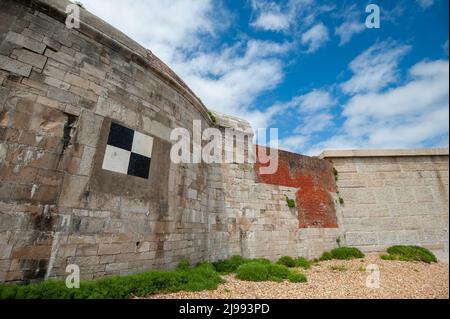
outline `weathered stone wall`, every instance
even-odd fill
[[[333,192],[335,187],[331,167],[328,162],[320,159],[307,157],[280,151],[279,164],[283,165],[289,169],[289,157],[291,162],[292,183],[288,183],[284,179],[279,183],[275,183],[276,176],[288,176],[282,173],[290,174],[280,169],[275,175],[261,175],[259,170],[262,166],[258,159],[256,149],[249,154],[251,161],[245,164],[222,164],[215,167],[211,166],[208,191],[212,200],[210,208],[214,241],[212,250],[211,260],[219,259],[238,254],[249,258],[264,257],[275,260],[282,256],[304,256],[308,258],[314,258],[320,256],[324,251],[337,247],[336,239],[340,236],[340,228],[326,228],[319,224],[308,228],[299,227],[313,214],[311,210],[304,213],[302,207],[308,207],[309,201],[298,195],[302,190],[303,185],[300,175],[309,176],[315,175],[315,179],[317,188],[315,192],[310,188],[304,193],[326,193],[326,202],[331,201],[330,207],[334,216],[333,221],[338,219],[334,205],[337,200],[337,194]],[[248,122],[237,118],[217,113],[218,125],[222,130],[226,128],[232,128],[247,134],[251,143],[253,135],[251,128]],[[320,212],[321,201],[315,205],[316,216],[318,221],[327,220],[325,209]],[[297,208],[289,208],[286,201],[286,197],[297,199]],[[249,146],[254,149],[252,142]],[[270,180],[271,176],[275,179]]]
[[[421,245],[434,251],[443,260],[448,260],[449,224],[449,211],[448,200],[449,196],[448,149],[427,149],[429,150],[351,151],[332,151],[323,153],[321,157],[331,161],[339,173],[337,182],[340,194],[344,201],[342,220],[342,228],[347,245],[358,247],[365,251],[382,251],[389,246],[399,244]]]
[[[366,190],[354,194],[341,185],[341,193],[349,209],[343,219],[330,166],[326,161],[280,152],[281,170],[271,177],[262,178],[258,172],[253,143],[246,144],[247,163],[209,164],[176,164],[170,160],[171,141],[170,134],[173,128],[186,128],[190,136],[194,135],[193,120],[199,120],[203,129],[214,126],[223,132],[231,127],[253,139],[249,122],[217,113],[217,124],[213,125],[206,108],[190,89],[162,62],[150,52],[88,12],[82,10],[80,29],[67,29],[64,23],[67,0],[0,0],[0,282],[29,281],[65,277],[66,264],[80,265],[83,279],[140,272],[152,268],[174,268],[181,259],[188,259],[193,263],[238,255],[276,259],[282,255],[316,257],[337,245],[336,240],[345,229],[349,245],[359,245],[357,239],[376,228],[365,220],[364,209],[354,221],[350,218],[352,200],[356,206]],[[115,125],[146,138],[152,138],[152,153],[147,179],[132,172],[105,169],[103,164],[109,153],[111,129]],[[440,194],[437,173],[431,170],[423,172],[424,184],[432,194],[433,201],[426,202],[427,190],[412,192],[422,211],[413,215],[421,218],[421,233],[429,244],[449,245],[442,239],[442,229],[426,216],[439,216],[448,228],[448,200],[446,211]],[[448,192],[443,164],[448,157],[428,159],[438,168],[443,187]],[[347,172],[369,183],[376,179],[362,171]],[[285,196],[297,199],[298,209],[289,209]],[[368,241],[360,241],[362,247],[381,247]],[[403,230],[390,236],[402,238],[410,233]],[[416,187],[413,173],[406,180]],[[341,172],[340,184],[345,181],[345,172]],[[419,220],[406,217],[406,223]],[[384,206],[377,202],[371,209]],[[233,151],[224,146],[222,152]],[[380,219],[380,229],[386,220]]]
[[[247,164],[174,164],[169,157],[172,142],[169,137],[172,128],[184,127],[193,135],[192,120],[200,120],[203,128],[211,127],[212,123],[203,104],[173,72],[151,53],[97,18],[82,10],[80,29],[67,29],[64,24],[66,0],[25,1],[1,0],[0,6],[0,281],[31,281],[46,278],[63,278],[67,263],[80,265],[82,278],[89,279],[107,275],[135,273],[151,268],[173,268],[181,259],[188,258],[193,263],[241,254],[245,256],[277,258],[282,255],[298,255],[315,256],[334,243],[336,231],[315,230],[299,231],[297,211],[288,209],[285,196],[295,197],[296,188],[255,183],[254,161]],[[112,122],[154,138],[149,179],[144,179],[102,169]],[[218,115],[220,129],[231,127],[248,132],[250,127],[246,121]]]
[[[190,90],[157,58],[115,30],[83,11],[81,30],[67,29],[64,24],[64,11],[67,1],[21,1],[1,0],[0,5],[0,181],[0,281],[31,280],[65,275],[66,264],[75,263],[81,267],[83,278],[136,272],[153,267],[170,267],[183,258],[199,261],[207,257],[210,247],[206,246],[208,234],[207,203],[201,193],[206,189],[207,168],[199,165],[186,166],[172,164],[169,157],[171,142],[168,138],[173,127],[184,127],[191,131],[193,119],[202,121],[204,127],[211,125],[206,109]],[[148,180],[101,170],[109,127],[112,121],[154,138],[151,172]],[[193,191],[198,192],[198,197],[190,199]]]

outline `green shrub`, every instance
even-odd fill
[[[220,273],[232,273],[236,271],[240,265],[245,264],[246,260],[240,256],[234,256],[229,259],[224,260],[220,260],[216,262],[213,262],[213,266],[214,266],[216,271]]]
[[[380,254],[380,258],[383,260],[395,260],[395,257],[391,255],[386,254],[382,254],[381,256]]]
[[[300,257],[295,260],[295,263],[298,268],[299,267],[306,269],[310,269],[311,267],[311,262],[307,260],[307,259],[303,257]]]
[[[291,273],[291,271],[286,266],[278,264],[269,264],[271,265],[267,265],[269,272],[269,280],[274,281],[281,281],[288,278]]]
[[[271,261],[269,259],[263,258],[256,258],[254,259],[250,259],[245,261],[248,262],[255,262],[265,264],[271,264]]]
[[[307,278],[304,274],[300,273],[296,273],[292,272],[288,277],[288,280],[293,283],[303,283],[307,282]]]
[[[324,252],[320,260],[329,260],[334,259],[345,260],[349,260],[357,258],[364,258],[365,256],[359,249],[351,247],[340,247],[334,249],[329,252]]]
[[[186,270],[190,268],[190,263],[189,261],[184,259],[185,260],[181,260],[178,265],[176,269],[179,270]]]
[[[271,264],[271,261],[265,258],[245,259],[240,256],[237,255],[230,258],[231,259],[221,260],[212,263],[215,268],[216,271],[223,274],[227,274],[236,272],[239,266],[240,266],[247,263],[252,263]]]
[[[277,264],[267,264],[256,262],[248,262],[250,263],[245,263],[240,266],[239,267],[236,272],[236,278],[247,281],[281,281],[288,278],[291,273],[287,267],[283,265]]]
[[[144,297],[152,294],[161,293],[166,293],[180,291],[196,291],[217,289],[218,284],[223,281],[210,263],[204,263],[194,268],[182,269],[175,271],[150,271],[145,273],[120,277],[108,277],[93,281],[81,281],[79,289],[68,289],[63,281],[46,281],[38,284],[22,285],[8,285],[0,284],[0,299],[122,299],[134,296]]]
[[[286,201],[289,208],[294,208],[296,207],[296,203],[295,199],[290,199],[290,198],[286,196]]]
[[[333,258],[332,254],[330,253],[332,252],[324,252],[320,258],[319,260],[321,261],[332,260]]]
[[[256,282],[261,281],[267,281],[269,278],[269,272],[268,265],[263,264],[259,263],[245,263],[247,264],[243,264],[237,269],[236,273],[236,277],[239,279],[247,281],[254,281]]]
[[[416,246],[393,246],[389,248],[388,247],[387,251],[390,257],[388,258],[392,259],[404,261],[420,261],[428,263],[437,262],[437,259],[433,253],[427,249],[422,247]]]
[[[278,260],[277,264],[283,265],[290,268],[296,267],[296,261],[291,257],[287,256],[283,256]]]

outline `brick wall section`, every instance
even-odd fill
[[[319,159],[283,151],[278,151],[279,164],[278,170],[275,174],[265,175],[257,174],[257,181],[263,183],[293,187],[300,189],[296,194],[296,199],[299,218],[299,228],[338,228],[338,223],[336,214],[335,201],[331,193],[336,193],[336,187],[332,167],[329,162]],[[258,173],[262,164],[258,160],[255,165],[255,169]],[[257,149],[262,148],[258,145]]]
[[[279,185],[268,183],[262,183],[258,181],[259,170],[255,166],[255,147],[252,143],[253,132],[248,122],[244,120],[222,114],[216,114],[219,128],[223,131],[224,128],[233,128],[248,135],[250,144],[246,144],[246,153],[250,158],[250,163],[209,165],[207,194],[210,205],[209,212],[211,226],[210,241],[210,260],[226,258],[236,254],[251,258],[260,257],[265,257],[275,261],[282,256],[303,256],[309,258],[319,257],[325,251],[337,247],[336,239],[340,236],[340,228],[299,228],[299,211],[295,208],[289,208],[286,201],[286,196],[293,199],[298,193],[298,187],[289,185]],[[328,162],[319,160],[315,162],[329,167]],[[293,159],[299,159],[293,154]],[[312,163],[308,168],[313,169]],[[250,147],[253,151],[249,152]]]
[[[342,227],[347,245],[358,247],[366,251],[382,251],[389,246],[398,244],[403,245],[408,244],[425,246],[435,251],[441,260],[448,260],[449,220],[449,212],[448,199],[449,192],[448,157],[448,149],[444,150],[392,151],[358,151],[353,155],[338,151],[326,153],[322,156],[331,162],[339,172],[338,184],[340,195],[345,201],[343,209]]]

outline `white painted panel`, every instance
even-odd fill
[[[132,152],[141,155],[151,158],[152,154],[153,142],[153,138],[151,137],[135,131],[134,136],[132,148]]]
[[[102,167],[103,169],[124,174],[128,174],[128,169],[131,153],[131,152],[109,145],[107,146]]]

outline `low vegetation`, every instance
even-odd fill
[[[336,182],[338,181],[339,177],[339,173],[335,167],[333,167],[333,174]]]
[[[217,124],[217,119],[215,115],[211,112],[208,112],[209,116],[211,120],[211,121],[214,125]]]
[[[277,264],[283,265],[290,268],[296,267],[296,262],[293,257],[287,256],[283,256],[278,260]]]
[[[290,199],[290,198],[286,196],[286,201],[289,208],[294,208],[296,207],[296,203],[295,199]]]
[[[93,281],[81,281],[79,289],[68,289],[63,281],[46,281],[38,284],[22,285],[0,285],[0,299],[123,299],[127,299],[133,296],[143,297],[159,293],[168,293],[180,291],[191,291],[212,290],[216,289],[223,280],[210,263],[204,263],[192,268],[186,267],[186,262],[175,271],[150,271],[145,273],[120,277],[108,277]]]
[[[296,262],[296,266],[305,269],[310,269],[312,263],[310,261],[303,257],[300,257],[295,260]]]
[[[81,281],[79,289],[68,289],[63,281],[48,280],[37,284],[21,285],[12,285],[0,284],[0,299],[125,299],[133,297],[146,297],[154,294],[171,293],[182,291],[192,291],[215,290],[223,280],[220,275],[234,273],[238,279],[249,281],[272,281],[279,282],[285,280],[295,283],[302,283],[307,282],[307,277],[297,268],[310,269],[312,262],[303,257],[295,258],[287,256],[281,257],[275,265],[269,260],[264,258],[246,259],[239,256],[234,256],[228,259],[210,263],[205,262],[192,267],[188,260],[182,260],[174,271],[161,271],[155,270],[133,275],[108,277],[91,281]]]
[[[298,279],[293,274],[298,274],[290,271],[288,267],[280,264],[266,264],[255,262],[251,262],[242,265],[237,269],[236,273],[236,277],[241,280],[250,281],[274,281],[279,282],[288,279],[288,281],[291,277],[294,281]]]
[[[348,268],[342,265],[337,265],[339,266],[330,266],[329,269],[333,271],[341,271],[339,272],[347,271],[348,269]]]
[[[324,252],[320,259],[321,261],[328,260],[338,259],[339,260],[348,260],[360,258],[364,258],[365,256],[359,249],[351,247],[340,247],[332,250],[328,252]]]
[[[265,264],[270,264],[271,262],[270,260],[262,258],[252,259],[245,259],[242,257],[237,255],[225,260],[221,260],[212,263],[216,271],[222,274],[224,274],[235,273],[238,268],[242,265],[248,263],[255,262]]]
[[[307,278],[304,274],[300,273],[293,272],[288,276],[288,280],[293,283],[305,283],[307,282]]]
[[[289,256],[282,256],[277,262],[277,264],[280,264],[285,266],[289,268],[299,267],[301,268],[308,269],[311,267],[311,263],[306,258],[302,257],[297,258],[295,259]]]
[[[433,253],[427,249],[422,247],[416,246],[393,246],[387,249],[388,255],[381,255],[380,257],[385,260],[390,260],[411,261],[419,261],[429,263],[437,262],[437,259]]]

